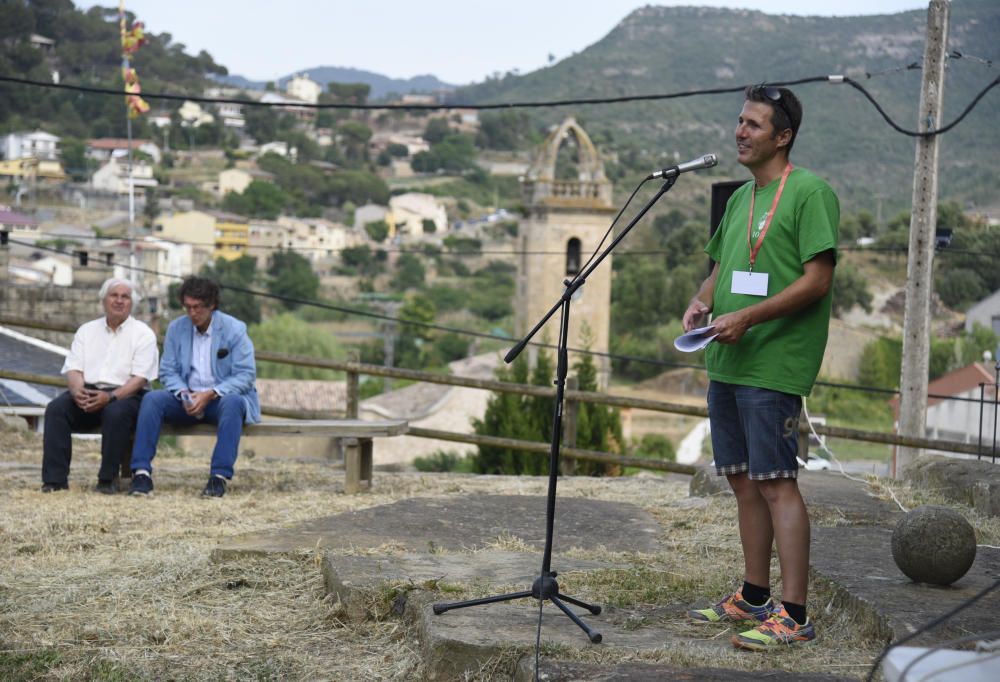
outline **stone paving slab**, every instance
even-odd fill
[[[538,680],[542,682],[660,682],[667,680],[682,682],[757,682],[761,681],[800,682],[856,682],[856,678],[848,678],[816,673],[794,673],[779,671],[763,671],[745,672],[716,668],[681,668],[652,664],[629,663],[612,666],[597,664],[543,660],[538,664]],[[535,678],[535,662],[533,657],[526,656],[519,660],[514,677],[514,682],[533,682]]]
[[[533,651],[536,641],[539,613],[538,603],[532,600],[488,604],[453,610],[435,616],[430,605],[422,596],[406,607],[417,628],[425,664],[437,679],[464,679],[483,665],[514,649],[526,652]],[[594,645],[579,627],[552,604],[546,602],[542,611],[542,641],[545,646],[581,652],[591,648],[600,651],[619,650],[631,653],[642,651],[648,652],[663,648],[673,641],[664,629],[653,626],[630,627],[627,620],[614,608],[604,608],[600,615],[593,615],[581,608],[572,608],[588,626],[602,635],[602,642]],[[703,649],[713,655],[722,650],[732,650],[727,639],[684,642],[685,649]],[[602,668],[607,672],[615,670],[618,665],[604,664]]]
[[[902,511],[891,501],[881,499],[872,494],[865,482],[850,479],[835,471],[800,471],[799,482],[800,490],[808,508],[812,510],[836,514],[843,522],[861,525],[873,525],[893,528],[902,515]]]
[[[410,551],[471,550],[495,543],[498,537],[512,536],[539,550],[544,547],[546,500],[544,496],[480,495],[457,498],[411,498],[386,505],[319,518],[287,528],[247,534],[224,540],[213,552],[213,559],[222,560],[248,554],[262,554],[354,546],[372,548],[387,544],[399,545]],[[557,551],[603,547],[611,551],[653,552],[663,531],[652,516],[636,506],[585,498],[564,497],[557,500],[553,547]]]
[[[527,553],[490,551],[470,554],[426,554],[408,553],[397,555],[353,556],[328,552],[322,560],[321,568],[327,593],[335,595],[346,606],[350,617],[356,619],[370,616],[365,605],[365,594],[389,586],[430,590],[449,584],[482,585],[489,594],[530,590],[532,583],[541,571],[542,557],[540,553]],[[613,568],[609,563],[572,558],[556,557],[553,562],[559,573]]]
[[[891,555],[891,529],[871,527],[813,528],[811,562],[814,572],[840,589],[839,606],[851,609],[861,625],[874,635],[893,640],[901,638],[957,606],[1000,579],[1000,550],[979,547],[974,564],[965,576],[949,587],[914,583],[899,570]],[[929,639],[937,642],[978,632],[984,633],[1000,629],[1000,588],[931,631]]]

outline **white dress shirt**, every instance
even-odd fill
[[[74,370],[82,372],[85,382],[105,389],[124,385],[132,376],[140,376],[150,381],[157,379],[159,358],[155,334],[146,324],[129,316],[115,331],[109,327],[104,317],[86,323],[77,330],[61,371],[62,375]]]
[[[212,370],[211,346],[212,324],[211,322],[205,332],[199,332],[197,328],[193,329],[192,345],[191,372],[188,382],[189,388],[193,391],[214,390],[215,382]]]

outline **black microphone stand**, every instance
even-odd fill
[[[595,616],[601,613],[601,607],[589,604],[561,593],[556,577],[557,573],[551,570],[556,494],[559,465],[565,385],[568,371],[568,329],[572,296],[585,284],[587,278],[613,250],[648,211],[674,185],[677,175],[666,178],[663,185],[653,198],[648,201],[625,228],[587,268],[572,279],[563,281],[566,288],[558,301],[520,342],[505,355],[504,361],[509,364],[520,354],[533,337],[557,311],[561,312],[557,353],[556,391],[550,450],[546,516],[546,533],[541,574],[534,581],[530,590],[456,602],[433,604],[433,612],[438,615],[454,609],[531,597],[543,601],[548,599],[586,633],[592,643],[602,642],[602,635],[591,628],[563,602],[568,603],[585,609]]]

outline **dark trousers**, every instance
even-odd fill
[[[127,462],[131,452],[131,443],[143,392],[112,402],[102,412],[86,413],[76,405],[68,390],[50,402],[46,408],[43,439],[42,482],[60,485],[67,485],[72,454],[71,434],[75,431],[88,431],[100,427],[102,436],[101,452],[102,457],[98,480],[110,481],[117,477],[122,462]]]

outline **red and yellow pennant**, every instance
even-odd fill
[[[150,111],[150,105],[140,97],[141,89],[136,70],[130,66],[129,59],[146,41],[143,22],[135,21],[130,31],[127,27],[124,5],[124,0],[120,0],[119,7],[119,23],[122,54],[122,73],[126,94],[126,105],[129,118],[135,118]]]
[[[144,33],[143,23],[138,21],[133,24],[132,30],[124,31],[124,24],[122,27],[121,37],[122,49],[123,54],[128,55],[134,54],[142,45],[146,44],[147,40]]]
[[[129,118],[135,118],[150,111],[150,105],[139,96],[141,89],[135,68],[129,68],[124,70],[125,91],[129,93],[126,97]]]

